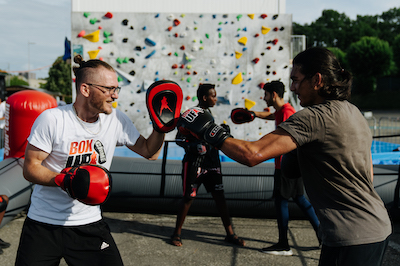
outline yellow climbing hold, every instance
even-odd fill
[[[243,54],[237,51],[235,51],[235,55],[236,59],[239,59],[242,55]]]
[[[238,43],[245,45],[246,45],[247,41],[247,37],[245,36],[241,38],[238,40]]]
[[[112,106],[113,108],[117,108],[118,104],[115,100],[113,103],[112,101]]]
[[[255,19],[254,18],[255,15],[253,14],[248,14],[248,18],[249,16],[251,19]]]
[[[245,108],[249,110],[257,103],[253,101],[248,99],[245,99]]]
[[[267,34],[271,29],[267,27],[263,26],[262,26],[261,30],[262,34]]]
[[[241,72],[235,76],[232,81],[232,84],[236,85],[237,84],[241,83],[243,80],[242,74]]]
[[[99,49],[97,50],[88,51],[88,52],[90,59],[96,59],[97,56],[100,51]]]
[[[100,30],[97,30],[93,32],[82,37],[92,42],[98,42],[99,40]]]

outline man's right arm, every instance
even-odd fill
[[[57,186],[54,180],[55,176],[60,173],[54,172],[42,165],[43,160],[47,158],[49,154],[43,151],[28,143],[25,153],[25,157],[23,169],[23,174],[25,179],[30,182],[46,186]]]

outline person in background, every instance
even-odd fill
[[[291,75],[292,84],[290,88],[298,97],[301,106],[305,107],[280,124],[277,129],[255,141],[246,141],[232,138],[227,130],[212,122],[211,116],[194,108],[189,109],[182,114],[178,126],[181,130],[194,134],[220,150],[226,155],[236,161],[249,166],[253,166],[275,157],[286,154],[296,149],[301,173],[308,196],[320,222],[319,233],[322,243],[319,265],[339,265],[343,266],[370,265],[381,265],[392,229],[390,218],[383,202],[375,190],[373,184],[373,171],[371,151],[372,135],[366,120],[357,107],[348,101],[351,94],[352,74],[343,69],[334,54],[326,48],[312,47],[298,54],[293,60]]]
[[[312,206],[304,196],[303,185],[303,179],[299,176],[291,176],[287,177],[282,174],[283,170],[281,172],[281,156],[275,157],[274,187],[273,194],[275,202],[279,234],[279,240],[277,244],[262,249],[261,251],[268,254],[281,255],[292,255],[293,253],[289,246],[287,234],[288,230],[289,214],[288,201],[291,197],[308,218],[316,233],[318,232],[319,221]],[[290,103],[285,103],[283,96],[284,96],[285,89],[284,84],[280,81],[271,81],[273,82],[266,83],[263,88],[265,92],[264,99],[268,106],[269,107],[273,106],[276,112],[262,111],[263,112],[254,111],[255,116],[262,119],[275,120],[275,125],[277,126],[295,113],[295,110]],[[287,166],[292,169],[295,165],[291,165]]]
[[[226,233],[225,241],[240,246],[245,246],[245,241],[237,237],[234,232],[224,194],[224,189],[222,180],[221,165],[218,150],[212,147],[203,141],[200,141],[190,135],[184,135],[178,131],[176,138],[177,144],[185,149],[185,155],[183,159],[182,177],[183,189],[183,198],[178,212],[175,229],[171,239],[172,244],[176,246],[182,246],[181,235],[181,230],[188,212],[201,184],[204,184],[207,192],[211,193],[221,217]],[[211,84],[200,84],[197,93],[199,103],[198,107],[212,116],[210,108],[216,104],[217,100],[215,85]]]

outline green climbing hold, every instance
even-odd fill
[[[90,12],[84,12],[84,15],[87,19],[90,15]]]
[[[128,63],[129,62],[129,58],[127,57],[126,56],[123,60],[123,63]]]
[[[118,76],[118,82],[124,81],[122,80],[124,79],[120,76]]]
[[[189,83],[191,82],[191,77],[189,77],[185,80]]]
[[[107,38],[103,41],[103,43],[107,43],[111,42],[111,39]]]
[[[236,18],[237,18],[238,22],[242,16],[240,13]]]
[[[115,60],[120,64],[122,64],[123,60],[123,59],[119,57]]]
[[[94,24],[98,21],[97,18],[92,18],[91,20],[90,18],[90,23],[93,24]]]
[[[104,30],[103,34],[105,38],[108,38],[111,34],[111,32],[105,31]]]
[[[209,34],[206,33],[205,35],[207,39],[209,38]]]

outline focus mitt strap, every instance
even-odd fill
[[[108,198],[110,194],[112,181],[111,175],[108,170],[101,166],[88,164],[75,167],[64,168],[61,173],[55,177],[55,183],[68,193],[69,197],[79,200],[79,201],[88,205],[96,205],[103,204]]]
[[[146,103],[147,107],[153,126],[155,130],[161,133],[167,133],[175,129],[178,119],[179,119],[183,96],[182,91],[178,84],[172,81],[162,80],[154,83],[148,88],[146,96]]]
[[[255,118],[256,117],[254,112],[244,108],[236,108],[232,110],[231,114],[231,118],[232,122],[236,124],[240,124],[253,121]]]

